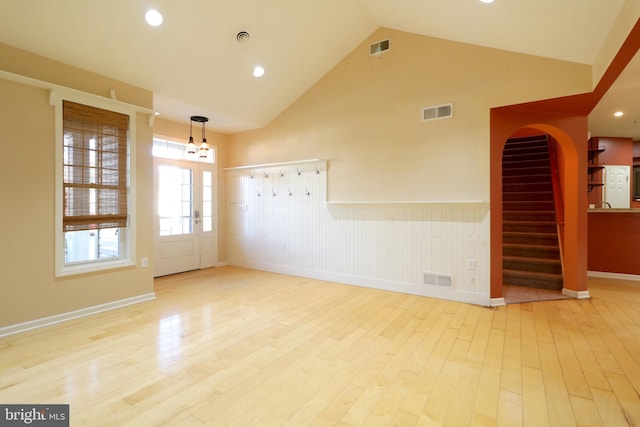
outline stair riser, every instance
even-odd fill
[[[539,175],[533,175],[529,176],[525,175],[519,175],[503,176],[502,183],[505,184],[515,184],[528,182],[545,183],[552,183],[551,174],[541,174]]]
[[[533,202],[527,201],[503,201],[503,211],[553,211],[555,206],[554,202],[544,201]]]
[[[503,245],[503,256],[521,257],[525,257],[545,259],[559,259],[560,254],[558,248],[552,248],[536,246],[529,246],[525,247],[519,246],[513,246]]]
[[[503,152],[503,163],[519,162],[534,161],[549,161],[549,156],[547,152]]]
[[[531,245],[554,246],[558,245],[558,240],[557,235],[553,234],[519,234],[503,233],[503,243],[508,244],[522,244]]]
[[[507,193],[503,193],[503,202],[528,201],[534,204],[541,202],[548,202],[554,200],[553,192],[548,191],[540,191],[542,192],[519,193],[515,193],[511,192]]]
[[[518,223],[503,223],[503,232],[523,232],[546,233],[552,233],[557,232],[557,226],[553,223],[541,223],[533,225],[525,223],[520,222]]]
[[[556,278],[548,278],[547,276],[541,277],[522,276],[517,274],[505,273],[503,276],[503,283],[509,285],[513,285],[530,287],[557,290],[561,290],[563,287],[562,277],[560,276]]]
[[[514,192],[519,193],[540,192],[544,192],[553,191],[552,183],[542,183],[523,183],[503,184],[503,193],[512,193]]]
[[[505,144],[504,150],[517,149],[535,149],[544,147],[548,151],[547,144],[547,139],[538,139],[526,141],[520,141],[512,139]]]
[[[550,163],[548,159],[544,160],[536,160],[516,162],[503,162],[503,170],[516,169],[532,168],[545,167],[548,169],[550,167]]]
[[[508,176],[515,176],[536,175],[540,175],[549,174],[550,168],[548,164],[545,166],[541,166],[524,168],[516,168],[518,167],[503,169],[502,173],[503,177]]]
[[[555,222],[555,212],[525,212],[503,211],[503,221],[525,221],[529,222],[533,221],[544,222]]]
[[[529,259],[525,260],[516,260],[505,258],[503,262],[503,270],[515,270],[540,273],[561,274],[562,272],[562,268],[560,262],[550,260],[547,262]]]

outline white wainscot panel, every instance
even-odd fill
[[[343,283],[485,305],[489,305],[489,211],[486,203],[388,203],[326,204],[326,168],[297,168],[293,165],[286,168],[245,169],[228,173],[229,264],[234,265]],[[450,283],[426,284],[425,273],[451,279]]]

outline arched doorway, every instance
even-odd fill
[[[527,128],[537,129],[550,135],[559,143],[563,158],[563,169],[561,176],[563,186],[564,228],[564,284],[563,293],[576,298],[588,298],[587,283],[587,153],[588,115],[617,78],[640,48],[640,20],[638,20],[592,92],[582,94],[491,109],[490,140],[490,235],[491,305],[504,304],[502,292],[502,152],[505,143],[510,136],[520,129]]]
[[[562,192],[561,204],[564,211],[563,237],[564,281],[563,294],[577,298],[588,298],[587,283],[586,235],[587,225],[587,186],[586,157],[578,154],[586,152],[587,141],[586,118],[581,116],[568,117],[522,113],[505,108],[492,110],[491,127],[491,305],[504,305],[502,289],[503,258],[502,229],[503,210],[502,205],[502,157],[505,143],[511,136],[529,132],[543,133],[552,137],[558,144],[560,181]]]

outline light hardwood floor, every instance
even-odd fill
[[[196,426],[200,425],[327,426],[573,426],[640,426],[640,283],[590,278],[591,300],[570,299],[509,305],[495,309],[243,269],[224,267],[156,279],[156,300],[0,339],[0,403],[70,403],[72,426]]]

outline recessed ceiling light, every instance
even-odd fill
[[[618,111],[614,113],[614,116],[617,117],[622,117],[624,114],[624,112],[620,111]]]
[[[154,9],[149,9],[145,15],[145,19],[147,23],[151,26],[158,26],[162,24],[163,20],[163,16],[158,11]]]
[[[489,4],[494,2],[494,0],[479,0],[483,3]]]
[[[253,71],[253,76],[256,77],[261,77],[264,75],[265,71],[263,67],[261,66],[256,66]]]

